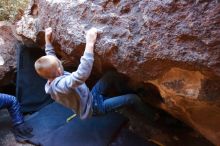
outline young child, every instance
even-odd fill
[[[40,58],[35,62],[35,68],[38,74],[42,77],[48,80],[45,87],[46,93],[50,94],[53,99],[67,107],[72,109],[79,115],[81,119],[85,119],[89,117],[93,114],[104,114],[113,110],[121,107],[127,105],[132,105],[138,108],[143,107],[141,101],[137,95],[133,94],[125,94],[117,97],[107,98],[103,96],[108,88],[116,88],[120,91],[124,90],[123,89],[123,84],[119,84],[120,77],[113,73],[107,73],[94,87],[91,92],[85,83],[89,76],[91,72],[94,60],[94,46],[96,39],[97,35],[97,31],[94,27],[88,31],[86,35],[86,45],[84,53],[80,60],[80,64],[75,72],[70,73],[64,71],[60,60],[55,56],[55,52],[51,44],[51,40],[52,28],[47,28],[45,31],[45,36],[46,46],[45,51],[47,55]]]
[[[32,133],[32,128],[25,123],[24,120],[23,116],[20,111],[20,106],[16,98],[16,97],[9,95],[0,93],[0,109],[7,108],[9,112],[12,119],[13,127],[12,131],[14,134],[17,141],[19,141],[19,138],[23,138],[21,139],[27,138],[31,138],[33,136]]]

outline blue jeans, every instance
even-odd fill
[[[0,109],[7,108],[9,112],[12,119],[13,124],[14,126],[20,124],[24,122],[23,116],[20,111],[20,106],[16,98],[16,97],[9,95],[0,93]]]
[[[142,113],[143,114],[147,114],[148,118],[150,114],[149,110],[153,111],[151,109],[145,105],[143,103],[139,97],[135,94],[131,92],[132,91],[128,89],[125,82],[120,76],[120,75],[114,72],[108,72],[99,80],[93,88],[91,92],[93,96],[93,110],[95,114],[104,114],[108,112],[114,111],[116,109],[126,106],[130,106],[134,107],[137,111]],[[109,98],[106,94],[108,91],[113,89],[117,92],[118,96],[110,97]]]

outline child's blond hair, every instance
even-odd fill
[[[63,67],[61,62],[57,57],[50,55],[46,55],[48,56],[43,56],[41,57],[36,61],[34,67],[35,65],[35,70],[36,70],[38,74],[44,78],[49,79],[55,78],[57,77],[55,73],[56,72],[54,71],[59,69],[62,73],[63,71]],[[45,73],[46,70],[46,75]]]

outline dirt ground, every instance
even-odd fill
[[[122,111],[122,112],[125,116],[129,117],[130,121],[129,125],[128,125],[130,130],[136,134],[142,137],[147,141],[149,141],[153,142],[159,146],[214,146],[213,144],[206,139],[200,134],[182,122],[176,119],[170,115],[165,112],[158,109],[157,109],[152,108],[155,110],[156,116],[152,119],[147,118],[131,109],[127,109]]]
[[[1,110],[0,113],[0,146],[32,146],[34,145],[26,144],[20,144],[16,142],[14,137],[10,130],[11,125],[10,118],[7,111],[5,110]]]

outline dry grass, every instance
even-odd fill
[[[16,17],[20,12],[21,14],[23,10],[27,7],[29,0],[0,0],[0,21],[4,21],[7,20],[13,22],[16,18]]]

